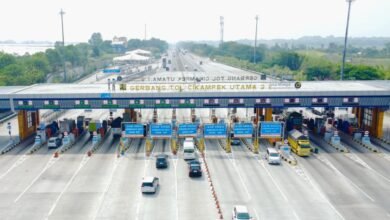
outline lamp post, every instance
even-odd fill
[[[257,39],[257,32],[258,28],[257,30],[258,24],[258,16],[257,14],[255,18],[256,20],[255,34],[254,49],[254,54],[253,61],[255,65],[256,63],[256,55]]]
[[[64,30],[63,19],[63,15],[66,13],[61,9],[60,13],[59,13],[61,17],[61,21],[62,33],[62,44],[63,48],[65,47],[64,38]],[[63,60],[64,76],[64,81],[65,83],[67,79],[66,72],[66,66],[64,54],[63,55]]]
[[[348,7],[347,22],[345,35],[344,46],[342,62],[341,70],[340,75],[340,80],[343,80],[344,71],[346,55],[347,45],[348,36],[349,22],[350,18],[351,4],[356,0],[346,0],[348,3]]]

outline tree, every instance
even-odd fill
[[[9,54],[8,54],[1,52],[0,53],[0,69],[1,69],[7,66],[8,65],[16,63],[16,61],[15,57]]]
[[[88,42],[92,47],[92,56],[96,57],[100,56],[101,53],[100,52],[101,49],[100,48],[103,43],[102,35],[99,33],[93,33],[91,37]]]
[[[384,71],[383,73],[380,69],[369,66],[363,65],[347,65],[345,69],[345,78],[347,79],[366,80],[379,80],[384,78]]]
[[[322,80],[329,79],[332,73],[332,66],[330,65],[323,65],[321,66],[313,66],[307,67],[304,71],[307,77],[307,80]]]
[[[280,65],[281,66],[285,66],[294,71],[300,69],[301,65],[303,61],[303,57],[297,53],[295,52],[281,52],[274,62],[274,64]]]

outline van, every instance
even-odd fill
[[[183,157],[185,160],[189,160],[196,159],[195,156],[195,145],[193,140],[185,140],[183,144],[183,146],[184,152]]]
[[[278,151],[274,148],[267,148],[266,156],[266,160],[267,159],[269,164],[280,164],[281,162],[281,157]]]

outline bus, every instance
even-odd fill
[[[299,156],[309,156],[311,152],[311,148],[310,144],[309,137],[304,135],[299,131],[295,129],[292,130],[288,132],[288,143],[290,144],[291,148],[292,151]]]

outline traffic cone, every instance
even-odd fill
[[[57,151],[54,153],[54,157],[57,158],[58,158],[59,155]]]
[[[91,157],[92,153],[91,151],[88,151],[88,156]]]

